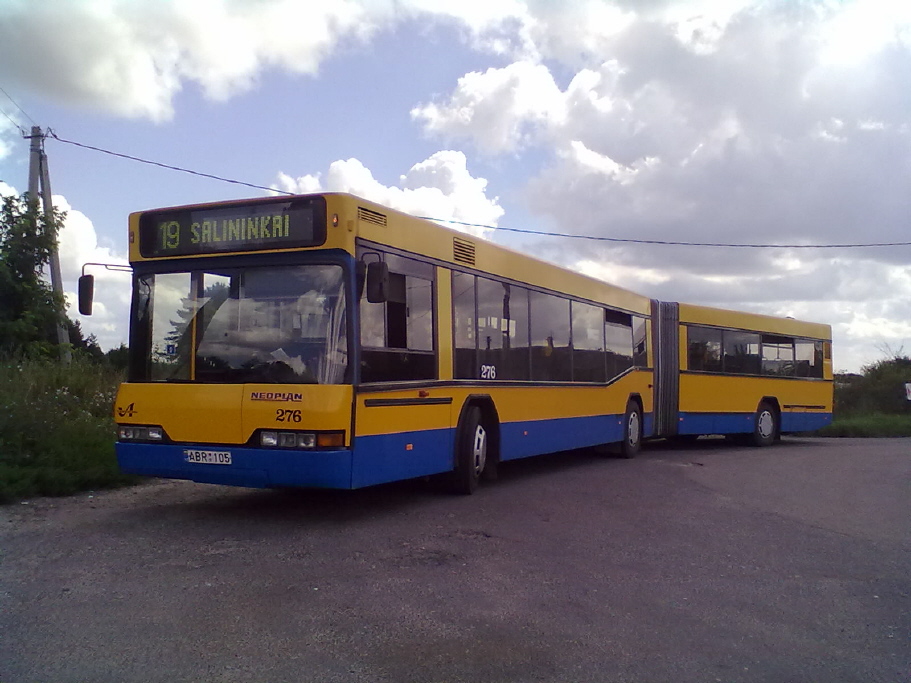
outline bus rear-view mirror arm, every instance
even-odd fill
[[[78,310],[81,315],[88,316],[92,315],[94,292],[94,276],[85,272],[87,266],[101,266],[108,270],[131,271],[131,267],[119,264],[96,263],[92,262],[83,264],[82,270],[82,274],[78,279]]]

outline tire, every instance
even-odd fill
[[[620,445],[619,457],[626,459],[634,458],[639,452],[641,448],[642,436],[642,415],[638,403],[630,399],[627,405],[623,423],[624,427],[624,438]]]
[[[772,445],[776,439],[779,429],[779,420],[777,411],[768,401],[762,401],[759,405],[754,420],[754,429],[752,437],[752,444],[757,447],[766,447]]]
[[[453,493],[467,495],[473,494],[476,489],[487,464],[488,440],[488,431],[483,422],[480,408],[476,406],[470,406],[465,412],[459,427],[456,442],[456,466],[451,478],[451,489]]]

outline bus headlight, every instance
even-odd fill
[[[164,429],[160,426],[122,425],[118,427],[118,439],[124,441],[164,441]]]
[[[259,446],[267,448],[302,449],[316,449],[339,448],[344,447],[344,432],[320,432],[278,431],[264,430],[259,433]]]

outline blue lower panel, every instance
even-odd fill
[[[146,476],[192,480],[196,482],[260,488],[287,486],[350,489],[444,472],[452,470],[454,429],[359,437],[354,450],[322,451],[303,451],[260,449],[226,446],[196,446],[116,443],[116,449],[119,466],[124,472]],[[208,451],[230,451],[232,465],[188,463],[184,457],[185,447]]]
[[[805,412],[801,413],[783,413],[781,416],[781,432],[792,432],[813,431],[831,424],[832,420],[832,413],[814,413]]]
[[[293,451],[224,446],[198,446],[116,443],[118,463],[124,472],[146,476],[192,480],[196,482],[261,488],[284,486],[337,488],[357,488],[451,471],[454,465],[455,428],[357,437],[354,450],[322,451]],[[501,425],[501,460],[509,460],[623,440],[623,415],[612,415],[509,423]],[[189,463],[184,458],[185,447],[208,451],[230,451],[232,465]],[[651,422],[651,415],[646,415],[646,434]]]
[[[654,413],[645,413],[643,416],[643,436],[647,438],[654,436],[655,428]],[[622,441],[622,432],[620,438]]]
[[[689,434],[727,434],[752,433],[754,428],[755,413],[680,413],[680,419],[678,425],[678,433],[682,435]],[[783,433],[815,430],[830,424],[832,418],[831,413],[786,412],[781,414],[781,429]]]
[[[451,471],[454,465],[453,453],[455,429],[433,430],[357,437],[354,453],[352,483],[353,488],[408,479]]]
[[[592,446],[600,444],[623,441],[623,415],[598,416],[509,423],[501,425],[502,461],[510,460],[559,451]]]
[[[261,488],[284,486],[351,488],[352,474],[352,454],[351,450],[305,452],[218,446],[196,446],[191,448],[209,451],[230,451],[232,459],[231,465],[189,463],[184,460],[184,446],[160,444],[134,444],[117,442],[116,449],[119,466],[124,472],[146,476],[184,479],[205,483]]]

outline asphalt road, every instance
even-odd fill
[[[684,448],[654,445],[632,462],[572,452],[502,466],[499,482],[487,483],[472,497],[452,497],[415,482],[355,492],[262,492],[165,481],[113,492],[0,507],[0,682],[190,681],[445,682],[470,681],[667,682],[911,682],[911,440],[789,440],[769,449],[739,448],[715,440]]]

